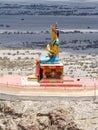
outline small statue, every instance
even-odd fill
[[[36,60],[36,76],[38,77],[40,74],[40,62],[41,64],[54,63],[59,63],[59,43],[60,45],[59,38],[59,34],[58,25],[56,22],[55,26],[50,26],[52,33],[52,42],[51,43],[47,45],[46,49],[48,50],[49,54],[49,55],[43,58],[39,59]]]
[[[48,50],[49,54],[49,55],[45,57],[40,60],[40,63],[58,63],[59,61],[59,43],[60,45],[59,38],[59,34],[58,25],[56,22],[55,26],[50,26],[52,33],[52,42],[51,43],[47,45],[46,49]]]

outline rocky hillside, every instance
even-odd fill
[[[85,101],[59,100],[52,101],[48,100],[50,101],[12,101],[14,102],[8,101],[0,101],[0,130],[93,130],[98,129],[98,104],[93,102],[94,101]]]

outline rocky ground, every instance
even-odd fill
[[[69,99],[64,100],[58,99],[60,100],[30,101],[0,101],[0,130],[98,130],[98,102],[90,101],[71,100]],[[35,69],[35,59],[38,58],[42,57],[47,55],[47,51],[40,49],[42,50],[30,49],[8,49],[2,48],[0,51],[0,74],[13,74],[28,75],[34,73]],[[98,77],[98,54],[94,53],[96,54],[88,53],[89,54],[84,53],[80,54],[71,52],[73,53],[64,52],[64,51],[60,53],[60,60],[63,62],[64,66],[64,71],[65,75],[76,77]]]
[[[44,101],[13,101],[15,102],[7,101],[0,101],[0,130],[98,130],[98,102],[88,101],[76,101],[78,100],[73,101],[68,99],[69,100],[60,100],[50,101],[52,100]]]

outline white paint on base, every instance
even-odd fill
[[[31,87],[35,86],[33,87],[39,87],[40,85],[36,80],[30,81],[28,81],[27,77],[21,77],[21,85],[24,86],[33,86]]]

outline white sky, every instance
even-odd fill
[[[44,3],[48,3],[49,5],[51,1],[52,3],[51,4],[55,4],[55,1],[56,1],[56,5],[58,3],[59,4],[63,3],[62,4],[64,3],[62,2],[66,3],[65,2],[75,3],[76,2],[80,4],[81,3],[82,4],[83,2],[83,4],[87,2],[89,2],[93,4],[93,3],[97,4],[94,2],[98,2],[98,0],[6,0],[0,0],[0,4],[1,2],[5,3],[9,3],[7,2],[14,4],[12,3],[16,3],[19,4],[17,3],[24,4],[31,4],[29,3],[33,4]],[[59,2],[57,2],[57,1],[58,1]]]
[[[41,1],[39,2],[44,1],[42,2],[51,1],[60,1],[58,2],[62,1],[73,2],[98,2],[98,0],[0,0],[0,2],[6,2],[10,1],[15,2],[34,2]]]

